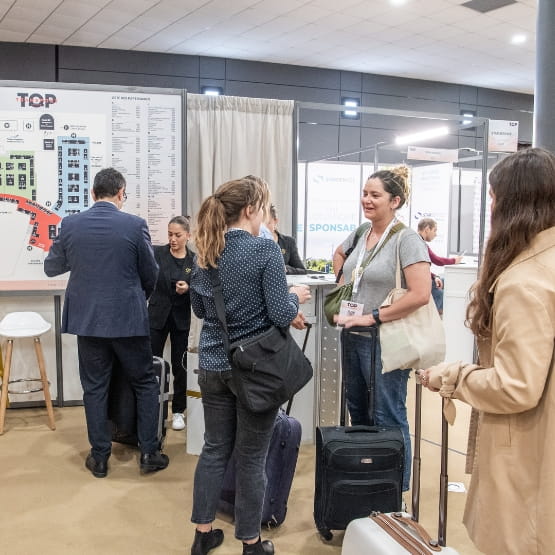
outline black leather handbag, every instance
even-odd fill
[[[234,342],[230,344],[226,318],[222,287],[218,270],[211,267],[210,273],[217,315],[221,325],[224,344],[232,369],[232,375],[237,395],[241,403],[252,412],[257,413],[274,410],[292,398],[313,376],[313,367],[291,335],[288,328],[271,327],[258,335]]]

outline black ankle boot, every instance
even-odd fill
[[[209,551],[219,546],[223,541],[224,535],[222,529],[213,529],[208,532],[203,532],[195,531],[195,536],[191,551],[191,555],[207,555]]]
[[[249,544],[243,543],[243,555],[274,555],[274,548],[273,544],[270,540],[266,540],[262,541],[260,536],[258,540],[255,544]]]

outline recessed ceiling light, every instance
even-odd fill
[[[409,1],[407,0],[390,0],[390,4],[394,6],[401,6],[407,3]]]
[[[516,45],[526,43],[527,39],[526,35],[522,34],[516,34],[511,37],[511,44],[512,44]]]
[[[443,126],[438,128],[432,129],[408,135],[396,137],[395,142],[397,145],[409,144],[446,135],[450,132],[447,126]]]

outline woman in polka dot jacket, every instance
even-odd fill
[[[220,324],[216,314],[209,272],[210,267],[218,267],[222,284],[227,323],[231,342],[258,334],[273,326],[287,326],[297,317],[299,305],[311,297],[307,286],[295,286],[288,291],[282,255],[275,241],[257,237],[270,199],[267,184],[259,178],[249,176],[222,185],[202,203],[198,216],[195,237],[197,256],[191,279],[191,302],[195,314],[204,321],[199,344],[199,385],[202,395],[205,424],[205,441],[195,472],[193,499],[192,522],[196,524],[195,538],[191,551],[191,555],[204,555],[223,542],[223,531],[212,527],[218,504],[224,473],[234,448],[237,459],[237,473],[235,537],[243,541],[243,555],[274,554],[273,542],[260,539],[260,524],[265,488],[265,460],[277,410],[255,414],[248,411],[235,396],[231,383],[231,369],[224,349]]]

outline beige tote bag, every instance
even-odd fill
[[[382,374],[397,369],[424,369],[444,361],[445,353],[445,336],[443,324],[431,295],[428,303],[401,319],[382,323],[379,329],[382,365]],[[388,307],[408,292],[401,287],[401,270],[399,254],[399,247],[404,229],[399,234],[397,245],[396,282],[396,287],[389,292],[381,307]]]

